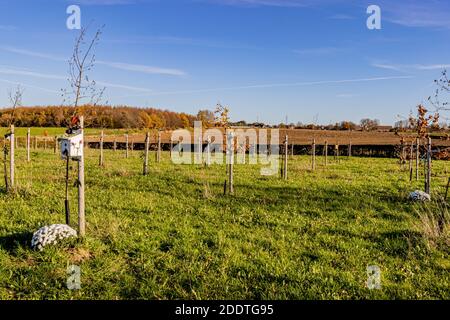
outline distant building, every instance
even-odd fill
[[[392,130],[393,128],[392,126],[388,125],[379,125],[376,127],[376,131],[383,132],[388,132]]]

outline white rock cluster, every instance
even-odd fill
[[[77,237],[77,232],[69,226],[64,224],[54,224],[49,226],[45,226],[36,231],[33,235],[31,243],[31,247],[34,249],[42,250],[46,245],[55,244],[60,240],[67,238],[73,237]]]
[[[409,200],[416,201],[430,201],[431,199],[430,195],[424,192],[419,190],[415,190],[415,191],[410,193],[409,196]]]

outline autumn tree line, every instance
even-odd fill
[[[77,111],[84,116],[85,126],[90,127],[119,129],[122,128],[128,128],[171,129],[192,127],[197,117],[189,114],[151,108],[142,108],[123,106],[101,106],[85,105],[77,108]],[[12,123],[19,127],[67,127],[68,123],[74,111],[74,107],[64,106],[44,106],[40,107],[23,107],[0,109],[0,126],[5,127]]]

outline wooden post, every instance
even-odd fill
[[[125,138],[126,142],[125,140],[126,147],[125,150],[126,148],[125,157],[127,158],[129,157],[128,146],[129,142],[128,144],[128,134],[125,134]]]
[[[172,156],[173,142],[171,138],[170,145],[170,153],[169,151],[170,155],[170,158],[172,158]]]
[[[37,149],[37,136],[35,136],[34,139],[34,149]]]
[[[315,158],[316,148],[316,144],[315,139],[313,139],[312,146],[312,171],[316,170],[315,169]]]
[[[348,157],[351,157],[352,155],[352,144],[351,140],[350,140],[348,148]]]
[[[54,139],[54,154],[56,154],[57,150],[57,136],[55,136]]]
[[[206,152],[206,165],[209,166],[210,166],[211,162],[211,153],[210,155],[211,149],[211,138],[209,135],[206,140],[207,141]]]
[[[10,139],[10,185],[9,185],[12,189],[14,188],[15,176],[15,157],[14,159],[15,151],[15,138],[14,125],[11,125],[10,128],[11,132]]]
[[[47,139],[48,138],[44,137],[44,150],[46,150],[47,144]]]
[[[115,152],[117,149],[117,143],[116,138],[114,138],[113,145],[113,151]]]
[[[284,152],[285,150],[284,159],[284,163],[283,176],[284,180],[287,180],[288,174],[287,175],[288,165],[288,135],[285,136],[284,147]]]
[[[150,137],[149,132],[146,133],[145,142],[144,160],[143,176],[144,174],[144,176],[148,174],[148,161],[149,143]]]
[[[414,141],[411,142],[410,150],[409,165],[410,181],[410,182],[412,181],[413,171],[413,153],[414,145]]]
[[[234,192],[234,178],[233,174],[234,154],[234,135],[233,133],[229,133],[227,138],[228,160],[228,165],[227,163],[228,169],[228,188],[229,194],[233,194]]]
[[[450,177],[449,177],[447,182],[446,189],[444,197],[444,201],[447,200],[447,197],[450,184]]]
[[[431,179],[431,157],[432,153],[431,148],[431,139],[429,136],[428,140],[427,149],[427,172],[426,177],[425,192],[428,194],[430,194]]]
[[[27,129],[26,146],[27,162],[30,162],[30,128]]]
[[[104,166],[104,157],[103,150],[104,136],[104,132],[102,129],[100,137],[100,153],[99,162],[99,166]]]
[[[295,144],[291,143],[291,155],[292,159],[294,155],[294,145]]]
[[[158,131],[157,150],[157,162],[159,163],[161,160],[161,133],[162,132]]]
[[[328,141],[325,141],[324,149],[325,161],[325,166],[327,166],[328,162]]]
[[[85,234],[85,192],[84,169],[84,150],[81,157],[78,162],[78,218],[79,236],[84,238]],[[82,146],[84,146],[84,116],[80,116],[80,128],[83,141]]]
[[[419,179],[419,166],[420,148],[420,140],[418,136],[416,139],[416,181],[420,180]]]

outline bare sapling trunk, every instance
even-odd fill
[[[325,166],[329,165],[328,164],[328,143],[329,142],[325,141],[324,150],[325,162]]]

